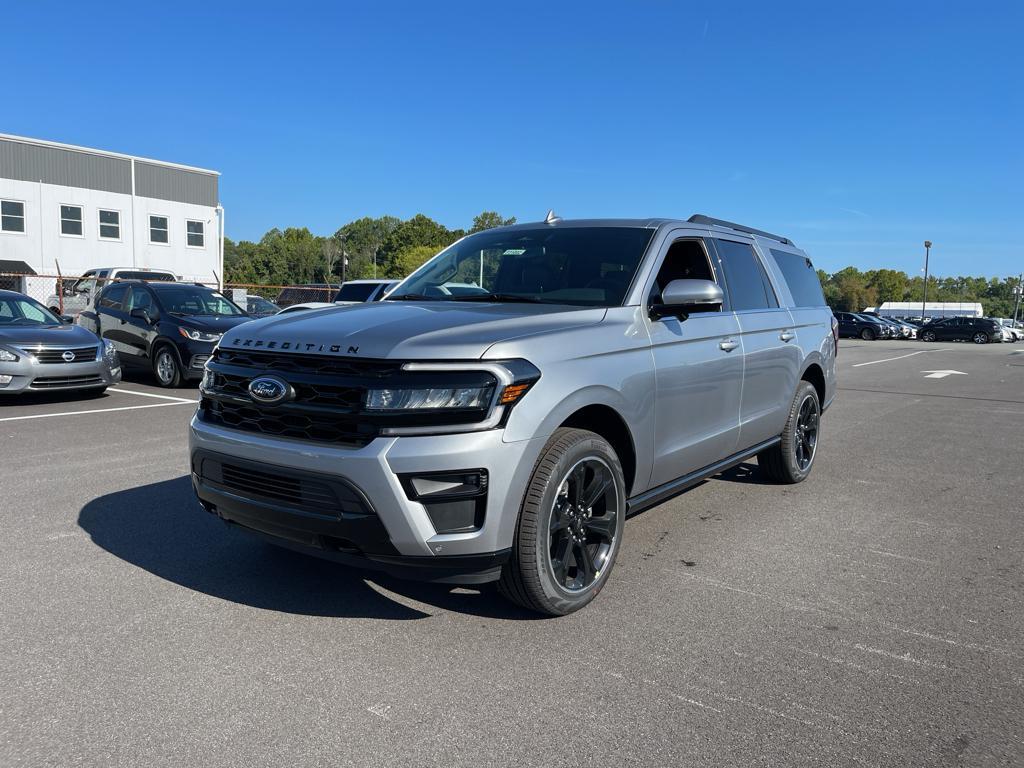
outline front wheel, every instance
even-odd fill
[[[870,341],[875,340],[876,335],[870,328],[866,328],[862,330],[860,335],[862,339]]]
[[[921,334],[920,338],[926,342],[934,342],[936,339],[936,334],[932,331],[926,331]]]
[[[820,427],[821,406],[817,391],[813,385],[806,381],[801,381],[795,394],[779,444],[758,454],[758,463],[768,476],[777,482],[791,484],[802,482],[810,473],[816,453]]]
[[[625,479],[619,460],[611,444],[595,433],[580,429],[560,428],[552,435],[535,467],[524,497],[510,559],[502,571],[499,588],[504,595],[525,608],[555,616],[566,615],[582,608],[595,598],[607,581],[622,540],[626,506]]]
[[[153,371],[159,385],[166,388],[177,387],[181,385],[183,377],[177,358],[170,346],[163,346],[157,352],[153,361]]]
[[[983,344],[988,343],[989,339],[988,335],[982,332],[977,332],[979,333],[975,333],[972,339],[975,344]]]

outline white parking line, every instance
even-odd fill
[[[119,387],[112,387],[107,390],[108,393],[121,393],[168,400],[180,402],[184,402],[197,403],[197,400],[152,393],[143,392],[126,389]]]
[[[939,349],[920,350],[904,355],[891,358],[882,359],[856,364],[850,367],[859,367],[902,359],[927,352],[949,351],[945,348]]]
[[[100,409],[93,409],[82,411],[62,412],[0,418],[0,422],[49,418],[56,417],[84,415],[88,414],[103,413],[182,405],[187,404],[195,405],[195,401],[183,400],[174,402],[170,402],[142,405]]]

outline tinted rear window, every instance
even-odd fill
[[[378,284],[372,283],[345,283],[340,289],[335,297],[334,301],[345,301],[362,302],[366,301],[378,286]]]
[[[795,306],[822,306],[826,305],[820,281],[811,261],[804,256],[775,249],[770,249],[772,255],[775,259],[791,291]]]
[[[119,280],[132,280],[155,281],[175,282],[175,277],[170,274],[156,272],[142,271],[119,271],[115,277]]]
[[[731,306],[734,311],[755,310],[773,308],[778,306],[774,293],[762,266],[750,245],[733,241],[715,239],[715,245],[726,276],[726,281],[731,300]]]

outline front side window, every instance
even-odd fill
[[[126,311],[130,312],[136,309],[150,309],[152,306],[152,299],[148,291],[135,285],[132,289]]]
[[[60,231],[62,235],[80,237],[83,235],[83,210],[81,206],[69,205],[60,205]]]
[[[196,286],[182,285],[158,291],[158,302],[166,312],[190,315],[241,316],[247,314],[218,292]]]
[[[99,219],[99,237],[103,239],[120,240],[120,213],[117,211],[100,209],[98,213]]]
[[[8,326],[60,325],[61,321],[41,304],[27,297],[0,297],[0,328]]]
[[[205,247],[205,240],[204,221],[188,220],[186,223],[186,228],[187,246],[201,248]]]
[[[544,227],[537,227],[479,232],[450,246],[421,267],[391,292],[385,300],[419,300],[521,302],[604,307],[621,305],[653,235],[654,229],[635,227]]]
[[[662,293],[671,281],[681,279],[700,279],[715,282],[715,275],[701,239],[681,239],[672,243],[665,256],[650,292],[650,301],[655,304],[660,303]]]
[[[167,216],[150,215],[149,219],[150,239],[151,243],[167,244],[169,241],[169,225]]]
[[[750,245],[734,241],[716,239],[715,244],[724,270],[731,301],[731,307],[734,311],[759,310],[777,307],[778,304],[763,267]]]
[[[0,231],[21,233],[25,232],[25,206],[24,202],[11,200],[0,200]]]

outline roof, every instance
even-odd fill
[[[0,260],[0,274],[10,274],[33,275],[37,274],[33,268],[23,261],[13,260]]]
[[[925,303],[925,311],[932,310],[960,309],[962,308],[981,309],[982,305],[980,302],[934,302],[930,301]],[[884,310],[894,310],[901,309],[920,310],[922,306],[922,301],[911,302],[885,302],[877,309]]]
[[[739,232],[757,238],[769,239],[790,247],[796,247],[791,239],[747,226],[699,214],[695,214],[686,219],[678,218],[607,218],[585,219],[566,219],[556,218],[551,221],[526,222],[483,231],[491,232],[499,229],[513,231],[523,229],[535,229],[539,227],[565,228],[594,227],[646,228],[654,229],[664,225],[675,225],[695,227],[706,227],[715,231]]]
[[[0,133],[0,139],[53,148],[127,160],[135,160],[151,164],[217,176],[221,176],[218,171],[139,156],[120,153],[45,140],[9,134]]]

